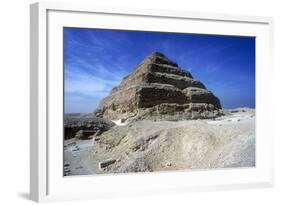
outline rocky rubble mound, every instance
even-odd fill
[[[181,68],[175,63],[159,52],[155,52],[143,60],[141,64],[137,66],[135,70],[129,75],[123,78],[122,82],[117,87],[113,88],[109,96],[103,99],[95,112],[95,116],[115,120],[121,119],[134,121],[146,119],[163,120],[195,119],[200,118],[210,118],[217,117],[220,113],[221,105],[219,99],[210,91],[206,88],[202,82],[194,79],[191,73]]]
[[[107,166],[99,166],[97,173],[115,173],[134,172],[157,171],[200,169],[222,168],[249,167],[255,166],[255,135],[254,116],[250,118],[252,110],[245,113],[239,112],[239,121],[235,115],[225,116],[218,120],[192,120],[175,122],[171,121],[156,121],[144,120],[127,124],[123,126],[116,126],[99,136],[94,138],[94,145],[95,157],[101,157],[97,159]]]

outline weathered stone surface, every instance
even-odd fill
[[[177,63],[167,58],[166,56],[159,52],[155,52],[153,53],[145,59],[144,58],[143,64],[147,64],[151,63],[162,64],[171,66],[178,67]]]
[[[219,99],[210,91],[208,91],[202,82],[194,79],[191,73],[181,68],[174,62],[169,59],[159,52],[155,52],[143,60],[141,64],[137,66],[135,70],[129,75],[123,78],[122,82],[117,87],[113,88],[109,96],[103,99],[94,114],[99,117],[105,117],[113,120],[124,119],[132,119],[136,120],[141,119],[163,119],[183,119],[206,118],[211,118],[219,115],[221,107]]]
[[[194,87],[205,88],[205,86],[199,81],[193,79],[189,77],[172,74],[163,73],[157,72],[154,73],[150,72],[151,73],[147,73],[147,77],[146,81],[149,83],[153,83],[168,84],[172,85],[180,89],[184,89],[188,87]]]
[[[183,92],[186,96],[187,97],[187,101],[194,103],[205,103],[214,105],[217,108],[221,109],[221,107],[219,99],[215,96],[214,97],[213,93],[205,89],[194,87],[188,87],[183,90]]]
[[[147,108],[164,103],[175,103],[182,104],[185,102],[186,98],[184,94],[181,90],[171,85],[165,84],[147,83],[149,84],[144,84],[138,87],[137,92],[136,92],[138,108]]]

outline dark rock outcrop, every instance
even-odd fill
[[[65,115],[64,124],[64,138],[65,140],[76,137],[76,138],[81,139],[88,139],[92,137],[93,136],[97,136],[113,127],[116,124],[111,121],[103,118],[96,117],[92,115],[86,116],[82,114],[74,115],[68,114]]]
[[[203,83],[194,79],[190,72],[180,68],[176,63],[170,60],[165,56],[159,52],[155,52],[146,58],[144,60],[131,74],[123,78],[122,82],[117,87],[113,88],[109,96],[103,99],[94,114],[99,117],[105,117],[113,120],[122,119],[132,119],[136,120],[143,119],[163,119],[172,120],[216,117],[220,112],[221,107],[219,99],[210,91],[207,90]]]

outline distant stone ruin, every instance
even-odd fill
[[[107,118],[111,120],[140,120],[144,119],[163,120],[176,120],[187,119],[210,118],[217,117],[220,113],[221,105],[219,99],[210,91],[206,88],[202,82],[194,79],[191,73],[181,68],[175,63],[159,52],[155,52],[143,60],[143,61],[131,74],[123,78],[122,82],[116,87],[112,89],[110,95],[103,99],[94,114],[98,117]]]

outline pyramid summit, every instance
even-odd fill
[[[195,119],[200,118],[212,118],[218,116],[220,112],[221,106],[219,99],[210,91],[205,86],[202,82],[194,79],[191,73],[179,67],[177,63],[168,58],[163,54],[159,52],[154,52],[143,60],[133,71],[132,73],[124,77],[121,83],[111,91],[110,95],[103,99],[95,112],[95,116],[107,118],[112,120],[127,119],[139,120],[143,119],[166,120]]]

